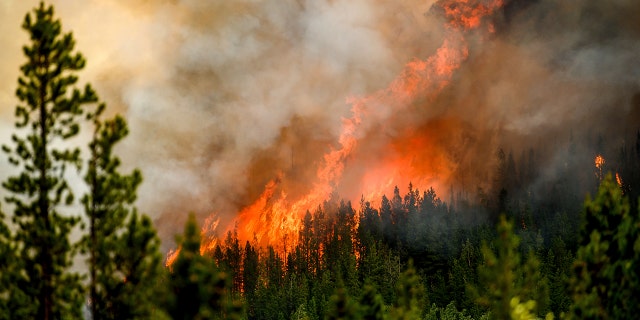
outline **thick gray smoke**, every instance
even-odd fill
[[[612,161],[617,157],[625,140],[635,139],[636,132],[640,127],[640,106],[637,98],[640,88],[640,25],[636,17],[640,12],[640,3],[633,1],[595,1],[589,0],[568,2],[547,0],[531,1],[513,0],[505,6],[504,15],[496,21],[496,34],[494,40],[477,42],[466,66],[458,73],[458,79],[439,100],[447,114],[460,117],[472,127],[485,133],[476,144],[489,151],[486,156],[495,158],[495,150],[500,146],[513,151],[517,158],[525,148],[536,148],[542,169],[538,183],[542,183],[562,167],[578,165],[577,171],[594,172],[594,155],[601,154]],[[477,165],[480,151],[471,153],[470,160]],[[472,168],[473,163],[460,173],[483,172]],[[577,163],[570,160],[570,156],[580,159]],[[615,166],[606,169],[616,171]]]
[[[111,109],[126,115],[132,132],[118,150],[127,168],[140,167],[146,179],[139,191],[139,207],[154,218],[164,241],[181,231],[187,212],[193,211],[201,218],[215,212],[227,220],[256,198],[269,180],[285,170],[292,191],[311,183],[323,155],[338,137],[342,118],[350,115],[346,97],[370,93],[386,86],[409,60],[427,58],[442,43],[442,18],[430,9],[435,1],[398,0],[164,0],[116,0],[60,1],[54,3],[65,30],[74,31],[78,49],[89,59],[80,81],[91,82]],[[415,153],[416,161],[428,161],[435,153],[455,164],[453,178],[447,181],[457,188],[472,190],[488,181],[497,147],[511,148],[543,147],[549,170],[563,163],[564,153],[572,135],[587,140],[601,134],[618,138],[640,126],[639,105],[631,103],[640,86],[639,4],[634,1],[512,1],[491,21],[496,31],[469,34],[470,57],[456,74],[450,86],[436,98],[417,102],[404,114],[386,116],[384,124],[369,124],[362,147],[355,155],[356,172],[377,156],[371,152],[392,152],[386,147],[399,144],[409,133],[433,136],[435,150],[399,151]],[[38,1],[7,0],[0,4],[0,132],[5,142],[12,129],[15,84],[22,58],[20,46],[28,40],[20,27],[23,16]],[[592,150],[584,142],[585,155]]]
[[[96,1],[55,1],[56,9],[65,29],[74,32],[78,49],[88,58],[88,66],[81,76],[82,81],[91,82],[111,108],[126,115],[132,132],[119,149],[127,168],[140,167],[146,180],[139,191],[139,207],[155,218],[163,237],[169,239],[180,230],[187,212],[193,211],[202,217],[214,212],[227,216],[253,200],[265,183],[283,169],[302,168],[299,176],[313,172],[327,146],[339,133],[341,117],[348,116],[350,107],[344,102],[347,96],[372,91],[385,85],[405,63],[425,47],[414,45],[428,40],[430,29],[421,13],[428,9],[429,3],[384,1]],[[26,34],[19,29],[25,13],[36,5],[38,1],[9,1],[0,6],[0,26],[3,36],[1,97],[3,130],[6,137],[12,129],[13,95],[19,66],[23,61],[20,46],[26,42]]]

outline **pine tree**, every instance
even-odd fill
[[[450,289],[453,293],[454,298],[458,306],[462,309],[477,311],[472,299],[467,295],[465,293],[467,287],[477,285],[477,272],[476,272],[479,261],[479,253],[477,247],[472,244],[468,238],[462,246],[460,254],[458,258],[454,259],[450,269],[452,273],[450,279],[452,285]]]
[[[452,300],[445,308],[438,307],[436,304],[432,304],[429,310],[424,319],[427,320],[470,320],[474,319],[472,316],[466,315],[464,310],[462,311],[458,311],[455,306],[455,304]],[[485,317],[484,315],[479,319],[484,319]]]
[[[166,294],[162,286],[167,284],[161,281],[165,276],[165,270],[162,265],[162,256],[159,250],[160,241],[149,217],[133,211],[129,216],[122,234],[114,240],[114,246],[112,266],[115,266],[111,275],[103,273],[103,279],[98,283],[105,288],[106,303],[105,318],[110,319],[149,319],[156,318],[160,313],[158,306],[160,294]]]
[[[16,319],[28,317],[30,313],[29,299],[21,288],[24,284],[24,280],[19,274],[22,265],[21,261],[17,259],[15,247],[13,244],[10,231],[5,222],[5,216],[0,207],[0,319]]]
[[[640,258],[640,217],[637,210],[630,207],[629,202],[610,174],[607,174],[599,188],[596,196],[592,201],[589,197],[585,200],[581,241],[573,268],[574,273],[571,279],[571,286],[573,297],[573,304],[570,311],[570,318],[583,319],[626,319],[635,318],[640,312]]]
[[[186,224],[183,237],[177,241],[181,248],[176,260],[171,267],[172,271],[168,281],[170,297],[166,303],[167,313],[174,319],[237,319],[243,316],[244,311],[240,302],[232,298],[229,292],[228,276],[224,272],[219,272],[213,260],[200,254],[200,235],[194,215],[191,213]]]
[[[247,240],[244,251],[245,253],[243,260],[243,267],[242,272],[243,276],[243,291],[249,305],[248,311],[249,315],[253,315],[253,310],[252,306],[255,299],[256,290],[258,285],[259,277],[259,258],[258,253],[251,245]]]
[[[365,281],[362,296],[360,299],[360,304],[362,319],[369,320],[380,320],[384,319],[384,302],[381,295],[376,291],[376,287],[369,281]]]
[[[545,309],[548,299],[548,291],[547,280],[539,271],[539,262],[533,253],[529,254],[527,261],[522,265],[519,252],[520,238],[513,233],[513,224],[506,219],[502,214],[497,228],[498,236],[494,241],[495,253],[487,243],[482,244],[481,250],[484,257],[484,264],[478,265],[478,286],[468,286],[469,295],[476,298],[477,303],[490,309],[492,319],[508,319],[514,317],[514,314],[522,315],[521,310],[525,310],[527,314],[531,312],[535,314],[541,304]]]
[[[341,320],[360,319],[360,315],[358,313],[358,304],[349,296],[347,291],[342,280],[338,280],[338,283],[335,289],[333,294],[330,298],[328,308],[324,318],[327,320]]]
[[[17,227],[15,234],[16,249],[23,264],[20,283],[32,309],[25,314],[28,318],[47,319],[66,317],[81,318],[82,295],[79,276],[67,270],[72,262],[72,245],[67,237],[79,218],[60,213],[61,206],[73,204],[74,196],[65,178],[67,166],[80,167],[80,152],[78,148],[65,148],[63,142],[77,135],[81,127],[75,119],[83,113],[83,105],[96,102],[96,97],[92,88],[88,84],[82,91],[75,87],[78,77],[74,74],[85,66],[85,60],[81,54],[74,52],[75,41],[70,33],[62,34],[60,21],[55,19],[53,7],[41,4],[26,16],[22,27],[29,33],[31,44],[22,47],[28,61],[21,66],[16,94],[20,102],[16,108],[16,128],[28,131],[23,135],[12,134],[13,147],[4,145],[3,149],[9,156],[9,162],[22,170],[18,175],[10,177],[2,185],[11,194],[4,199],[14,208],[13,222]]]
[[[424,312],[424,308],[427,302],[425,290],[420,277],[416,272],[411,259],[407,268],[401,275],[396,287],[397,295],[397,299],[391,310],[391,317],[394,319],[418,319],[422,318]]]
[[[10,291],[9,287],[12,282],[13,275],[9,271],[12,267],[15,260],[12,255],[13,252],[10,246],[10,232],[5,222],[5,216],[0,206],[0,319],[10,319],[9,315],[10,311],[8,306]]]
[[[85,180],[89,187],[89,191],[82,199],[89,222],[89,235],[83,238],[83,248],[89,252],[88,263],[90,274],[89,290],[93,319],[115,319],[149,315],[153,308],[153,290],[160,272],[162,258],[158,250],[159,240],[148,217],[144,216],[139,218],[132,205],[136,198],[136,190],[142,180],[141,171],[135,170],[129,175],[119,174],[120,159],[113,154],[113,147],[129,133],[126,122],[120,115],[108,120],[102,120],[101,116],[106,106],[101,103],[96,112],[88,115],[94,124],[94,132],[90,147],[91,156]]]

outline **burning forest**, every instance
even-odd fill
[[[10,1],[0,9],[3,51],[0,61],[0,116],[3,148],[10,162],[1,173],[4,189],[0,229],[0,253],[34,246],[36,255],[15,256],[45,267],[0,278],[9,291],[0,291],[0,311],[46,318],[65,313],[47,298],[55,283],[67,282],[46,268],[56,268],[51,251],[65,252],[60,268],[87,270],[88,318],[109,317],[136,307],[116,299],[160,292],[167,296],[137,311],[150,317],[277,318],[442,318],[445,313],[476,317],[514,318],[519,316],[618,317],[633,314],[635,306],[617,304],[640,295],[629,266],[638,266],[638,250],[614,239],[636,243],[640,177],[640,42],[639,5],[633,1],[478,0],[162,1],[91,0],[80,3],[60,1],[51,13],[34,1]],[[44,278],[31,311],[1,297],[24,293],[17,284]],[[30,242],[27,227],[40,228],[39,221],[56,236],[71,239],[55,250],[38,241]],[[63,32],[73,31],[70,40],[49,47],[43,39],[60,29],[51,16],[61,18]],[[162,289],[136,278],[143,274],[166,276]],[[602,292],[589,292],[591,277],[611,284]],[[129,261],[139,252],[145,257],[144,270]],[[33,136],[14,135],[32,120]],[[76,83],[93,85],[64,98]],[[626,281],[619,282],[609,271],[620,267]],[[25,64],[19,47],[31,41],[34,48],[22,51],[30,60]],[[0,260],[2,270],[22,269]],[[56,225],[75,212],[88,213]],[[79,74],[56,82],[65,71]],[[69,56],[78,49],[87,61]],[[79,114],[88,120],[75,126]],[[610,265],[599,265],[602,253]],[[611,300],[606,292],[622,292]],[[71,253],[76,244],[83,254]]]

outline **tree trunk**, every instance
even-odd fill
[[[40,247],[40,263],[42,270],[42,288],[38,297],[39,302],[38,317],[40,319],[48,320],[52,318],[52,274],[53,272],[52,267],[53,263],[51,249],[51,242],[54,238],[49,213],[49,200],[48,198],[49,188],[47,180],[47,124],[46,91],[49,80],[48,77],[49,61],[45,54],[39,51],[38,58],[42,59],[42,64],[40,70],[42,73],[39,78],[40,83],[39,92],[39,106],[40,124],[39,128],[40,132],[41,145],[38,154],[40,161],[38,170],[40,174],[39,181],[39,200],[38,198],[40,218],[42,221],[44,229],[44,238],[38,239]]]

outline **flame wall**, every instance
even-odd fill
[[[128,168],[140,167],[146,177],[137,201],[142,210],[154,217],[167,248],[174,234],[181,231],[188,211],[194,211],[203,221],[213,213],[220,217],[220,227],[226,230],[241,213],[262,200],[271,205],[279,198],[289,207],[315,192],[325,196],[333,192],[356,202],[363,194],[373,199],[397,185],[404,190],[410,181],[421,190],[433,186],[444,199],[450,189],[471,194],[490,181],[497,147],[502,146],[518,155],[529,146],[538,149],[547,174],[566,163],[568,144],[578,143],[577,152],[584,153],[590,171],[599,135],[616,142],[640,124],[640,46],[639,4],[635,1],[582,1],[512,0],[494,12],[483,12],[495,2],[482,0],[442,1],[389,0],[153,1],[95,0],[83,1],[54,1],[65,29],[73,31],[89,63],[80,80],[90,81],[112,108],[127,115],[132,134],[118,149]],[[11,0],[0,3],[0,75],[0,129],[5,142],[12,129],[15,85],[26,35],[19,29],[23,15],[39,2]],[[445,46],[452,48],[450,60],[433,86],[408,81],[397,82],[414,62],[418,69]],[[383,96],[415,86],[419,90],[404,98]],[[335,161],[337,171],[324,172],[335,178],[319,178],[328,161]],[[477,31],[452,35],[449,26]],[[355,143],[349,153],[341,152],[349,143]],[[350,123],[358,128],[349,132]]]

